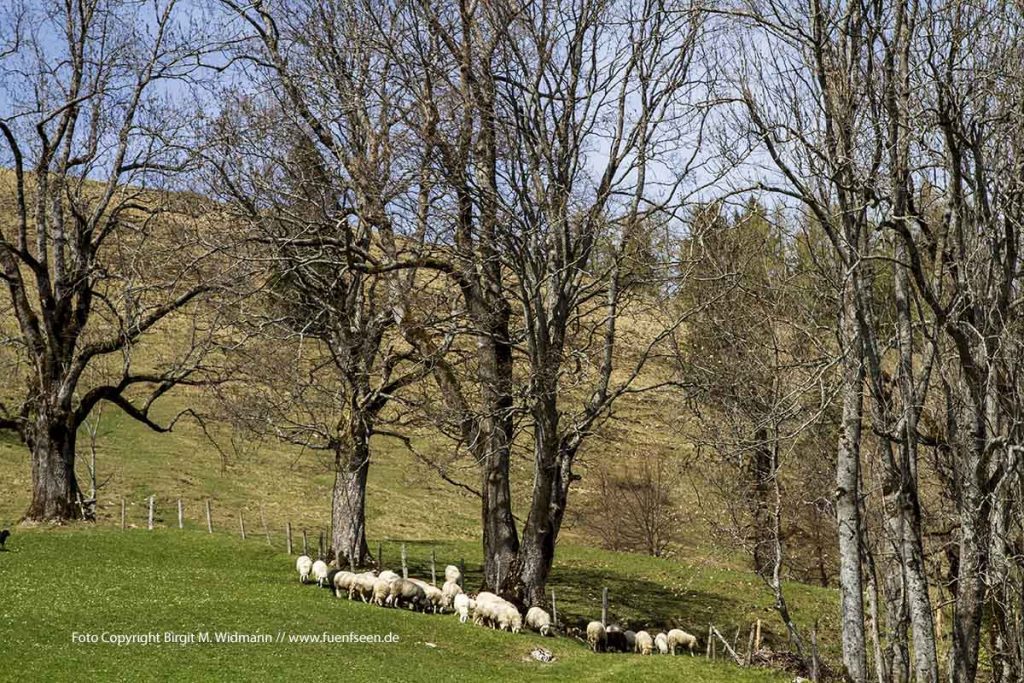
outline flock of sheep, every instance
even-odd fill
[[[350,600],[358,598],[365,602],[383,607],[406,608],[425,612],[457,614],[462,624],[472,620],[474,624],[519,633],[524,626],[544,636],[554,636],[551,616],[540,607],[530,607],[524,618],[514,604],[493,593],[484,591],[472,596],[462,591],[460,569],[452,565],[446,567],[442,589],[416,578],[405,578],[390,570],[358,573],[330,568],[323,560],[314,561],[304,554],[296,560],[296,569],[303,584],[315,581],[319,586],[332,589],[338,599],[345,593]],[[586,641],[594,652],[635,652],[642,655],[661,654],[675,654],[680,649],[688,649],[692,655],[697,643],[696,637],[678,629],[652,635],[646,631],[624,631],[614,625],[606,627],[599,621],[591,621],[586,628]]]

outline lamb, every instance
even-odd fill
[[[336,597],[341,598],[343,593],[350,594],[352,585],[356,575],[349,571],[337,571],[333,577],[333,584]]]
[[[445,582],[459,583],[462,577],[461,572],[458,567],[449,564],[445,569]]]
[[[625,633],[626,642],[629,649],[629,651],[634,651],[636,643],[636,633],[631,630],[626,630]]]
[[[310,557],[303,555],[296,559],[296,569],[299,575],[299,581],[303,584],[308,583],[312,569],[313,563]]]
[[[463,593],[459,593],[454,596],[453,603],[454,608],[459,617],[460,623],[466,623],[473,614],[476,608],[476,601],[467,594]]]
[[[354,599],[354,595],[358,595],[363,602],[368,602],[372,599],[374,591],[374,585],[377,579],[376,572],[372,570],[355,575],[350,585],[349,594],[350,599]]]
[[[665,655],[669,654],[669,647],[667,637],[665,633],[658,633],[654,638],[654,643],[658,650],[659,654]]]
[[[399,579],[391,582],[388,602],[397,609],[407,605],[410,609],[415,609],[426,605],[427,599],[424,590],[418,585],[412,581],[405,579]]]
[[[635,636],[635,652],[636,652],[642,655],[649,655],[653,654],[654,641],[650,634],[646,631],[640,631]]]
[[[459,594],[463,592],[461,587],[458,583],[450,581],[446,581],[442,588],[442,611],[452,609],[455,597]]]
[[[328,573],[328,565],[322,560],[316,560],[312,566],[312,574],[318,585],[323,586]]]
[[[478,594],[476,598],[476,607],[474,611],[474,623],[478,625],[485,625],[492,626],[496,621],[496,606],[502,599],[493,593],[484,591]]]
[[[630,652],[627,642],[626,636],[619,626],[615,625],[606,626],[606,651]]]
[[[595,621],[591,621],[587,626],[586,630],[587,636],[587,641],[593,652],[603,652],[605,649],[607,638],[606,630],[601,622]]]
[[[552,627],[550,615],[540,607],[534,606],[527,611],[526,618],[526,624],[529,628],[538,632],[543,636],[548,636],[553,635],[551,631]]]
[[[687,648],[692,656],[697,644],[697,637],[679,629],[671,629],[667,635],[667,644],[672,655],[675,655],[677,648],[682,647]]]

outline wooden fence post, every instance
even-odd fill
[[[552,618],[552,623],[553,627],[557,629],[558,625],[557,610],[555,589],[552,589],[551,594]]]
[[[408,579],[407,555],[405,543],[401,543],[401,560],[402,574],[403,578]]]
[[[272,546],[272,544],[268,526],[267,526],[263,509],[262,504],[260,504],[259,509],[260,520],[267,540],[268,546]]]
[[[465,574],[465,559],[461,557],[459,566],[460,568],[460,577],[458,583],[460,587],[464,587],[463,586]]]
[[[177,500],[178,510],[178,523],[179,529],[184,529],[184,511],[183,502],[180,498]]]
[[[714,654],[714,646],[712,634],[712,626],[709,622],[708,632],[707,635],[706,658],[712,659]]]
[[[292,529],[290,521],[286,523],[286,541],[287,551],[290,556],[293,550],[292,545]]]
[[[761,648],[761,620],[757,619],[756,623],[755,638],[755,642],[754,647],[755,651],[759,651]]]
[[[153,531],[154,525],[154,500],[155,498],[152,494],[149,498],[148,523],[148,529]]]
[[[321,529],[319,533],[318,546],[318,560],[325,560],[325,550],[324,535],[324,531]]]
[[[305,527],[302,532],[303,546],[303,555],[308,556],[309,554],[308,547],[308,543],[307,532]]]
[[[240,530],[241,540],[245,540],[246,537],[243,512],[240,508],[239,513],[239,518]]]
[[[383,570],[384,565],[383,565],[382,542],[378,540],[377,553],[377,562],[378,570]]]
[[[121,528],[122,530],[126,529],[126,502],[124,498],[122,498],[121,503]]]
[[[432,547],[431,554],[431,584],[436,586],[436,558],[435,551]]]
[[[608,588],[604,586],[602,593],[602,625],[607,626],[608,608]]]
[[[209,497],[205,502],[206,517],[208,529],[208,533],[213,534],[211,503]]]

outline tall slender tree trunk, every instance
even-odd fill
[[[360,566],[365,564],[369,554],[366,538],[365,516],[366,489],[370,457],[369,443],[370,427],[364,420],[353,420],[349,426],[347,438],[339,444],[335,454],[335,480],[332,495],[332,545],[340,569],[351,565]]]
[[[836,484],[836,510],[838,530],[841,635],[844,668],[855,683],[864,683],[867,679],[861,562],[860,459],[863,406],[864,367],[862,363],[863,344],[857,318],[854,273],[850,277],[844,289],[840,333],[843,346],[842,426],[837,453]]]
[[[23,520],[35,522],[63,522],[80,518],[82,513],[79,505],[80,491],[75,472],[76,431],[68,414],[54,411],[46,404],[39,408],[32,426],[26,431],[25,440],[30,450],[32,483],[32,498]]]
[[[475,454],[482,465],[482,480],[481,493],[484,564],[484,586],[500,593],[509,582],[519,548],[519,539],[513,515],[510,485],[510,452],[512,436],[512,353],[508,338],[508,313],[493,312],[491,335],[480,341],[478,357],[483,411]]]

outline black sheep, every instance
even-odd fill
[[[0,533],[0,550],[6,550],[5,544],[10,535],[10,530],[5,528]]]
[[[624,631],[617,625],[609,625],[606,630],[606,652],[613,652],[613,651],[626,653],[630,651],[627,639]]]

